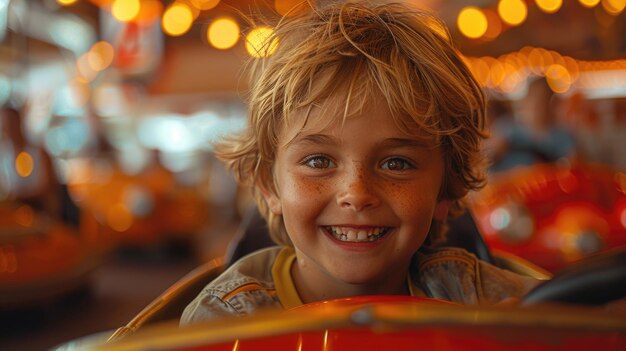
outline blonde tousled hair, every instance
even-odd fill
[[[272,168],[278,144],[278,135],[283,123],[290,123],[295,112],[321,105],[328,109],[332,104],[323,103],[340,94],[346,98],[341,111],[332,111],[344,119],[361,110],[373,94],[381,94],[387,102],[396,123],[407,132],[417,128],[439,142],[444,154],[445,172],[440,198],[451,200],[451,216],[460,213],[463,207],[462,200],[468,191],[482,187],[485,178],[480,149],[481,140],[486,137],[484,96],[481,89],[451,42],[445,26],[430,14],[405,4],[391,3],[348,2],[314,6],[308,11],[282,18],[276,27],[274,34],[260,50],[269,50],[275,38],[279,46],[271,56],[253,61],[249,102],[249,127],[244,133],[228,138],[215,147],[217,155],[234,173],[239,182],[252,186],[259,210],[268,223],[272,238],[279,244],[291,245],[281,216],[271,214],[258,188],[259,184],[271,191],[275,190]],[[434,223],[429,234],[429,242],[434,243],[443,237],[443,226]]]

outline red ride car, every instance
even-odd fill
[[[497,174],[490,179],[488,186],[472,198],[471,208],[477,224],[487,244],[492,250],[508,252],[526,259],[550,271],[555,272],[582,258],[591,254],[626,245],[626,173],[604,166],[587,164],[561,165],[557,163],[545,163]]]

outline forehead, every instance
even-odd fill
[[[339,136],[346,127],[346,122],[366,116],[373,116],[384,123],[397,128],[406,137],[419,140],[429,144],[435,142],[434,136],[425,132],[413,118],[407,114],[396,113],[392,112],[387,101],[382,94],[373,94],[364,97],[359,101],[351,101],[347,93],[333,95],[320,101],[301,108],[291,113],[280,127],[279,140],[279,148],[292,142],[299,135],[324,134]]]

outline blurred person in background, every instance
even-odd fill
[[[42,211],[55,218],[61,218],[63,210],[63,189],[57,178],[52,160],[45,150],[28,139],[24,134],[22,116],[21,111],[13,107],[6,105],[0,109],[0,201],[10,201],[28,205],[36,211]]]
[[[529,83],[527,96],[520,101],[519,118],[514,118],[511,108],[504,101],[491,100],[490,112],[492,139],[487,146],[487,152],[491,159],[490,171],[495,172],[507,170],[519,166],[526,166],[541,162],[554,162],[561,159],[570,159],[574,157],[576,149],[575,137],[558,121],[556,108],[557,99],[545,80],[543,78],[534,80]]]

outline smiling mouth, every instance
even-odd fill
[[[324,229],[338,240],[346,242],[372,242],[380,239],[386,235],[391,229],[390,227],[374,227],[366,229],[358,229],[347,227],[332,226],[328,226]]]

